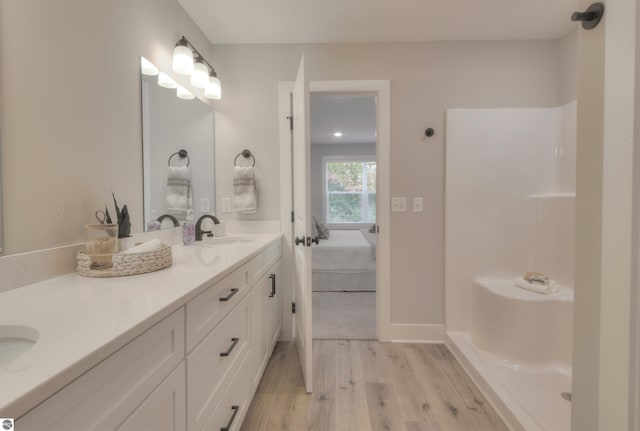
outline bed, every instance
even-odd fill
[[[376,282],[375,277],[376,266],[375,261],[375,234],[369,234],[366,229],[361,230],[330,230],[329,239],[321,240],[318,245],[314,245],[312,251],[312,275],[313,291],[325,292],[330,291],[375,291]]]

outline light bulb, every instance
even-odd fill
[[[145,75],[151,76],[155,76],[159,74],[159,70],[155,65],[145,58],[144,57],[140,57],[141,69],[141,73]]]
[[[165,88],[174,89],[178,87],[178,85],[175,80],[174,80],[166,74],[164,72],[160,72],[158,76],[158,85]]]
[[[185,43],[179,42],[176,46],[174,50],[172,69],[177,73],[184,75],[189,75],[193,73],[194,67],[193,54],[190,48]]]
[[[191,78],[191,84],[195,87],[204,89],[208,85],[209,81],[209,70],[202,60],[203,59],[198,59],[194,65],[194,69]]]
[[[178,84],[176,94],[177,92],[177,97],[186,100],[191,100],[195,98],[195,97],[192,93],[182,86]]]
[[[342,137],[343,135],[343,133],[339,131],[337,131],[333,133],[333,136],[336,137]]]
[[[209,82],[205,88],[204,92],[204,96],[210,99],[218,100],[221,99],[221,85],[220,80],[216,77],[215,72],[211,72],[209,78]]]

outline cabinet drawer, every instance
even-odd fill
[[[247,290],[249,274],[249,264],[245,264],[212,286],[189,302],[186,307],[187,319],[186,327],[187,329],[187,352],[191,352],[196,345],[203,339],[246,294]]]
[[[186,399],[185,366],[183,361],[160,385],[126,420],[123,424],[116,429],[119,431],[139,431],[143,430],[164,431],[182,431],[186,430]]]
[[[253,258],[250,262],[251,268],[251,285],[252,285],[263,276],[266,272],[281,256],[281,240],[278,240],[269,246],[258,255]]]
[[[238,369],[233,376],[231,382],[224,392],[218,404],[206,424],[204,429],[209,430],[218,430],[227,429],[231,431],[240,429],[243,420],[249,405],[248,361],[246,359]]]
[[[132,412],[184,358],[184,309],[183,307],[138,337],[22,417],[17,421],[16,428],[33,431],[40,430],[116,430]]]
[[[249,331],[250,297],[246,296],[231,312],[194,350],[187,358],[187,396],[188,400],[187,413],[187,424],[190,431],[202,430],[206,419],[210,416],[222,395],[223,381],[228,373],[232,373],[245,358],[249,350]]]

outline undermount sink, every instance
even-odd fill
[[[255,239],[244,237],[214,237],[212,238],[208,238],[202,242],[211,245],[218,244],[222,245],[239,244],[243,244],[255,242]]]
[[[0,368],[9,364],[32,348],[39,338],[39,332],[33,328],[24,326],[0,325]]]

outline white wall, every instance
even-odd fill
[[[560,82],[560,99],[559,104],[563,105],[576,100],[577,89],[576,78],[577,50],[578,30],[578,25],[574,30],[558,40],[558,49],[557,53],[558,57]]]
[[[312,213],[316,215],[319,219],[324,221],[325,217],[323,210],[323,173],[322,158],[328,156],[348,156],[361,155],[373,157],[374,160],[376,156],[376,144],[311,144],[311,205]]]
[[[112,204],[111,193],[112,189],[121,204],[127,203],[133,222],[132,232],[142,232],[142,167],[139,56],[143,55],[163,70],[170,71],[173,48],[180,35],[185,35],[204,55],[209,56],[210,44],[175,0],[111,0],[107,1],[65,0],[34,0],[24,1],[0,0],[0,129],[1,133],[5,246],[8,254],[77,243],[83,240],[83,225],[94,220],[93,215],[96,209]],[[191,88],[183,77],[173,76],[184,85]]]
[[[293,81],[303,51],[309,80],[391,79],[391,192],[393,196],[424,196],[424,213],[393,213],[391,220],[391,322],[397,324],[444,324],[444,113],[447,108],[506,107],[550,107],[559,105],[560,87],[557,41],[520,42],[485,42],[288,45],[213,45],[214,58],[220,65],[218,72],[223,85],[223,99],[216,103],[216,200],[230,195],[232,188],[231,177],[233,157],[246,146],[255,153],[258,180],[261,184],[261,207],[256,215],[229,215],[229,217],[279,219],[279,160],[277,151],[278,133],[278,81]],[[436,129],[435,137],[428,139],[423,135],[427,126]]]
[[[575,126],[576,104],[572,103],[561,108],[515,109],[456,109],[447,112],[446,203],[445,266],[447,331],[471,331],[471,302],[474,280],[478,278],[514,279],[529,271],[540,271],[565,286],[573,287],[574,233],[574,204],[575,180],[569,177],[575,173],[575,131],[571,134],[561,120],[566,119]]]

